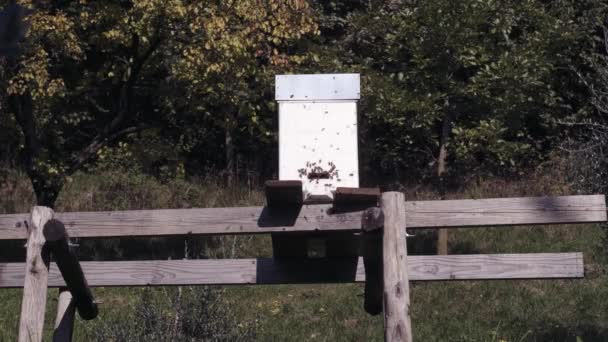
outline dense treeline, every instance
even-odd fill
[[[511,176],[535,167],[559,150],[575,151],[582,160],[594,159],[590,171],[580,177],[589,180],[606,166],[606,79],[605,2],[600,0],[526,1],[441,1],[372,0],[330,1],[281,0],[211,1],[151,0],[133,1],[70,1],[38,2],[23,0],[30,28],[13,53],[0,57],[0,159],[4,166],[21,168],[29,175],[39,203],[52,206],[66,180],[76,171],[119,167],[141,171],[163,178],[198,176],[221,173],[227,182],[258,182],[276,174],[277,116],[274,98],[274,75],[281,73],[352,72],[362,73],[362,99],[360,109],[360,144],[363,182],[383,185],[398,181],[461,183],[478,175]],[[0,1],[2,8],[11,1]]]

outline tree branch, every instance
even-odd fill
[[[132,107],[135,85],[146,63],[161,44],[162,40],[161,33],[162,17],[161,22],[157,25],[154,38],[151,42],[150,45],[141,56],[137,56],[140,42],[139,36],[135,35],[133,36],[132,45],[133,55],[135,56],[133,66],[130,68],[127,80],[120,85],[119,94],[119,102],[115,110],[116,114],[114,118],[104,129],[102,135],[107,136],[111,134],[126,122],[129,116],[132,117],[135,111]]]
[[[35,157],[39,154],[40,149],[40,145],[38,137],[31,96],[28,91],[24,94],[17,94],[9,96],[9,104],[22,131],[25,139],[24,150],[24,158],[26,170],[30,174],[33,169]]]
[[[86,100],[89,104],[93,106],[93,107],[97,112],[105,114],[110,113],[110,110],[107,109],[102,107],[100,104],[96,102],[96,100],[91,97],[87,96],[86,95]]]
[[[133,35],[131,47],[135,60],[129,71],[128,77],[126,81],[120,84],[118,104],[115,108],[115,116],[91,142],[85,147],[73,158],[66,171],[66,174],[71,174],[80,168],[97,153],[100,149],[108,144],[129,134],[137,132],[147,128],[147,125],[131,126],[126,128],[120,129],[127,121],[133,117],[135,112],[132,106],[136,82],[140,75],[146,63],[158,48],[162,41],[161,33],[162,17],[160,22],[157,26],[155,36],[148,47],[141,56],[137,56],[140,42],[139,36]],[[90,97],[86,99],[99,113],[109,113],[110,111],[102,107]]]
[[[556,122],[558,123],[558,124],[571,127],[575,126],[592,127],[600,128],[604,130],[608,131],[608,125],[603,124],[595,122],[565,122],[560,120]]]
[[[93,141],[82,150],[74,157],[66,170],[66,174],[68,175],[73,173],[80,168],[95,155],[103,147],[127,135],[141,131],[149,127],[146,125],[141,125],[135,126],[128,127],[110,134],[99,135],[94,138]]]

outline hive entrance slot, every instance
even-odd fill
[[[331,177],[330,172],[328,171],[310,171],[307,176],[309,180],[320,179],[330,179]]]

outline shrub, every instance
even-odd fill
[[[100,341],[132,342],[179,341],[249,341],[255,339],[255,322],[239,323],[222,299],[222,291],[216,288],[206,287],[179,287],[177,288],[163,288],[157,289],[143,288],[137,302],[133,306],[131,312],[126,315],[111,314],[100,319],[98,324],[88,326],[87,333],[90,339]]]

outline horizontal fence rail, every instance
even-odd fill
[[[305,205],[300,208],[280,210],[266,207],[202,208],[91,212],[75,212],[57,213],[56,218],[62,221],[68,230],[69,237],[80,238],[132,236],[152,236],[194,234],[205,235],[324,231],[360,231],[362,211],[334,212],[331,205]],[[606,207],[604,195],[578,196],[511,198],[467,200],[417,201],[406,202],[407,224],[408,229],[425,228],[448,228],[465,227],[606,222]],[[0,215],[0,239],[25,239],[27,221],[30,214]]]
[[[81,262],[83,270],[90,286],[154,286],[177,285],[223,285],[248,284],[348,283],[365,281],[365,272],[362,258],[285,260],[271,259],[239,259],[144,261]],[[460,255],[438,256],[408,256],[408,272],[411,281],[514,279],[579,278],[584,277],[583,253],[534,253],[528,254]],[[25,264],[21,263],[0,263],[0,288],[10,288],[23,287]],[[49,287],[61,287],[65,284],[54,262],[50,268],[48,283]]]

